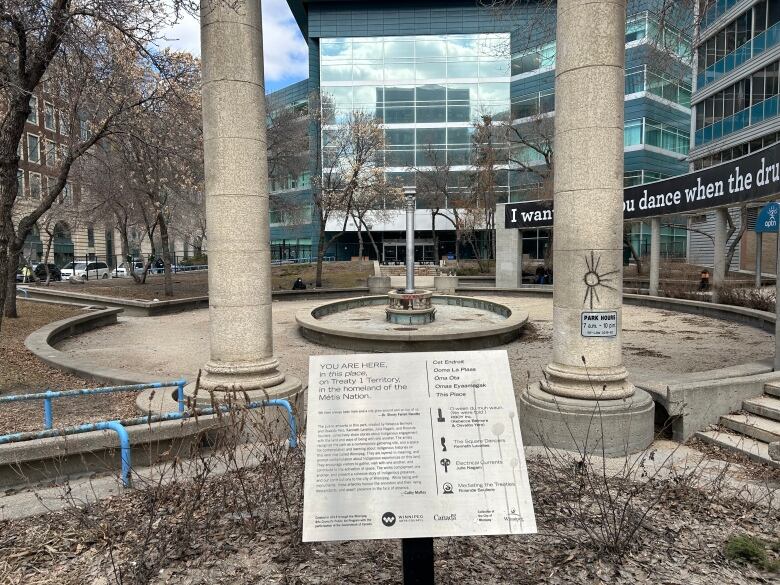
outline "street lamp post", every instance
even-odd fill
[[[405,293],[415,293],[414,276],[414,217],[416,205],[415,195],[409,192],[406,196],[406,284]]]

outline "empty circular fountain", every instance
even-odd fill
[[[392,295],[371,296],[339,300],[301,311],[295,316],[301,333],[308,340],[331,347],[361,351],[392,352],[404,351],[473,350],[499,346],[520,337],[528,319],[528,313],[512,303],[506,305],[474,297],[438,295],[429,291],[415,291],[427,293],[431,311],[436,316],[434,321],[390,320],[390,310],[393,302]],[[417,309],[413,308],[403,311],[413,318]],[[402,295],[403,291],[392,291]]]

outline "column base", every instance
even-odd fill
[[[635,388],[632,383],[628,381],[628,372],[623,366],[613,367],[599,367],[569,366],[553,362],[544,367],[545,378],[541,383],[542,388],[549,393],[562,397],[589,400],[612,400],[628,398],[634,394]]]
[[[654,402],[648,393],[638,388],[630,397],[622,399],[592,400],[580,399],[554,395],[535,384],[523,391],[518,402],[520,423],[524,445],[535,445],[597,455],[624,456],[642,451],[650,445],[654,438]]]

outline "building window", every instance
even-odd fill
[[[80,134],[80,139],[83,141],[87,141],[91,137],[91,133],[89,129],[89,125],[87,121],[83,120],[79,120]]]
[[[27,133],[27,160],[34,163],[40,163],[40,140],[38,135]]]
[[[777,61],[756,72],[752,76],[741,80],[718,93],[696,104],[696,145],[700,145],[720,138],[749,126],[777,116],[780,111],[780,61]]]
[[[59,115],[59,133],[64,136],[69,136],[69,123],[64,111],[60,110]]]
[[[42,193],[42,182],[41,175],[37,173],[30,173],[30,198],[37,200],[41,199]]]
[[[29,102],[31,110],[27,118],[28,122],[34,125],[38,125],[38,98],[35,96],[31,96]]]
[[[45,140],[45,155],[46,165],[53,168],[56,164],[56,143],[51,140]]]
[[[56,131],[55,116],[55,109],[53,104],[44,101],[44,126],[47,130]]]
[[[94,229],[92,226],[88,226],[87,231],[88,247],[94,247],[95,245]]]
[[[73,200],[72,197],[72,188],[69,182],[64,185],[60,198],[61,204],[66,205],[71,205]]]

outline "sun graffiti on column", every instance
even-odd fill
[[[585,257],[585,262],[587,270],[583,276],[583,280],[586,286],[583,304],[588,305],[592,311],[594,307],[594,299],[596,304],[600,303],[599,289],[603,289],[615,291],[617,290],[613,284],[615,276],[619,274],[619,270],[604,271],[601,267],[601,255],[596,255],[595,251],[590,251],[590,255]]]

